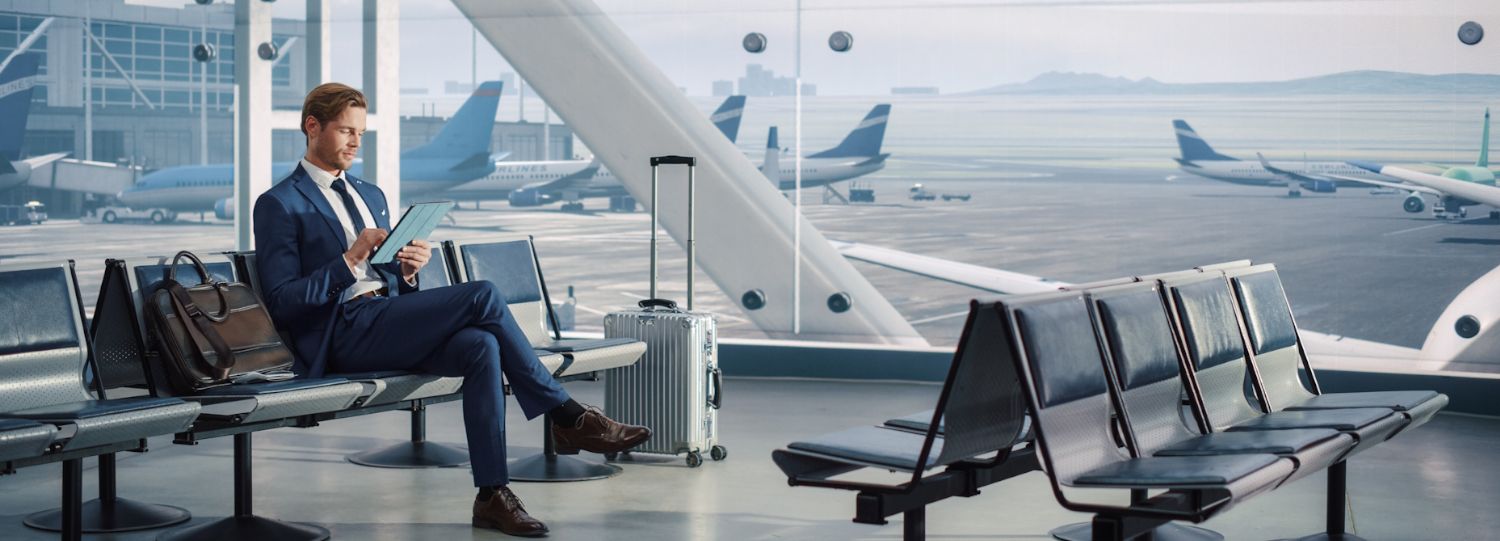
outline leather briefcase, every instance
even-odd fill
[[[191,394],[209,388],[229,384],[247,374],[256,375],[262,381],[289,378],[294,356],[281,340],[268,313],[253,290],[243,283],[214,281],[199,258],[190,252],[182,251],[174,256],[159,289],[152,294],[146,309],[154,324],[168,381],[178,393]],[[176,280],[175,267],[184,259],[190,261],[199,276],[199,284],[186,287]]]

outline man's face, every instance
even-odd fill
[[[308,155],[315,158],[323,165],[331,166],[339,170],[347,170],[352,166],[366,128],[366,108],[351,106],[346,108],[339,116],[321,124],[310,116],[305,120],[308,128]]]

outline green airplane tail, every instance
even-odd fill
[[[1489,108],[1486,108],[1484,120],[1484,126],[1482,138],[1482,142],[1478,159],[1475,166],[1482,167],[1489,167],[1488,157],[1490,134],[1490,117]]]

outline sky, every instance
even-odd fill
[[[802,2],[802,75],[824,95],[885,95],[895,86],[938,86],[945,94],[1025,81],[1048,71],[1088,72],[1177,83],[1280,80],[1353,70],[1375,69],[1429,73],[1498,73],[1500,64],[1500,3],[1492,0],[1338,0],[1334,1],[1118,0],[811,0]],[[694,95],[707,95],[713,80],[736,80],[752,62],[787,76],[795,71],[796,0],[596,0],[602,9],[678,84]],[[481,36],[474,55],[472,26],[449,1],[402,0],[402,86],[442,91],[444,80],[470,81],[472,59],[477,59],[480,81],[511,70]],[[359,34],[362,0],[332,0],[335,36]],[[359,80],[359,40],[348,45],[336,42],[334,77],[344,80]],[[1463,46],[1456,38],[1457,26],[1469,19],[1492,23],[1491,37],[1477,46]],[[750,31],[766,34],[770,47],[762,54],[750,54],[741,49],[740,38]],[[855,35],[851,52],[835,53],[825,45],[829,34],[840,29]],[[299,0],[281,0],[274,7],[277,17],[302,18],[306,4]]]

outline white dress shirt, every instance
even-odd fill
[[[299,162],[301,166],[318,186],[341,225],[346,240],[345,249],[351,248],[359,233],[354,230],[354,224],[349,216],[340,194],[331,187],[334,180],[342,179],[367,229],[378,227],[370,211],[354,185],[346,177],[344,171],[339,171],[335,174],[321,169],[304,158]],[[384,288],[386,284],[371,267],[367,259],[349,268],[357,283],[345,290],[340,302],[345,302],[359,295]]]

